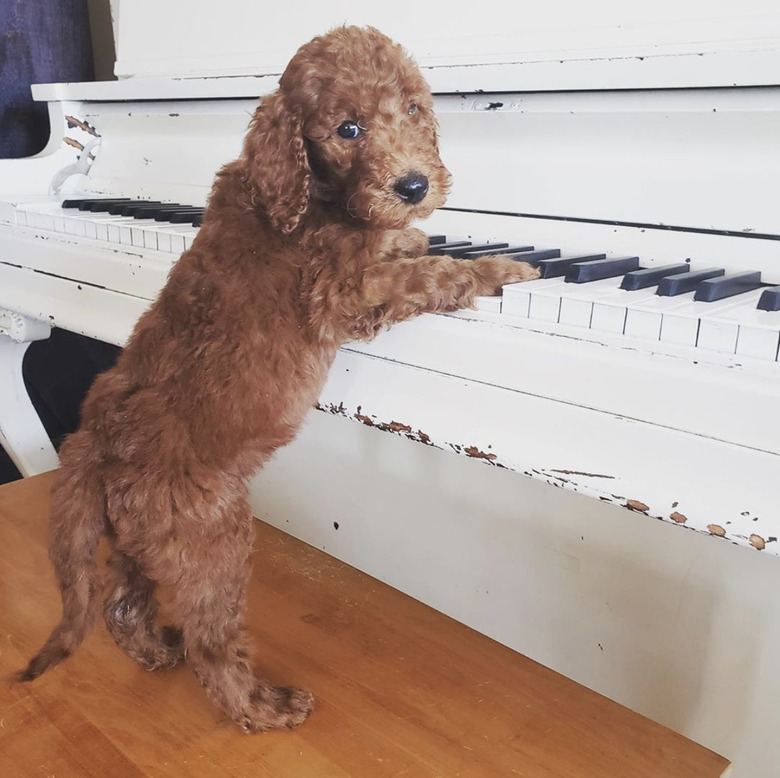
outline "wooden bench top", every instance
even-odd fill
[[[318,703],[309,721],[297,730],[248,736],[223,718],[209,702],[186,665],[165,673],[149,673],[137,667],[112,644],[101,624],[72,658],[32,684],[0,687],[0,775],[67,778],[164,776],[302,778],[385,777],[494,778],[517,776],[537,778],[715,778],[728,773],[728,760],[528,659],[362,573],[258,521],[255,563],[249,595],[248,623],[255,638],[257,667],[275,683],[302,685],[312,690]],[[23,666],[59,618],[59,601],[45,550],[50,474],[0,487],[0,674],[4,676]]]

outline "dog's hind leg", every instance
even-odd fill
[[[273,686],[255,676],[250,660],[249,642],[242,621],[249,567],[252,517],[248,505],[242,499],[233,507],[242,514],[234,525],[236,529],[213,539],[210,543],[188,548],[191,556],[187,571],[176,582],[171,604],[174,616],[183,628],[187,662],[192,668],[214,703],[247,732],[253,732],[296,727],[307,718],[313,707],[313,698],[309,692],[301,689]]]
[[[182,632],[172,627],[159,628],[156,623],[157,605],[155,594],[156,584],[143,573],[135,560],[115,548],[109,556],[106,592],[103,614],[109,632],[119,647],[131,658],[148,670],[166,669],[174,666],[183,656]]]

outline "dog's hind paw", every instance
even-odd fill
[[[251,695],[251,701],[252,709],[238,722],[244,730],[251,733],[279,729],[291,729],[300,725],[307,719],[314,706],[314,699],[311,693],[304,689],[289,687],[275,687],[262,685],[255,688]]]

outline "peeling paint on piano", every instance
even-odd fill
[[[97,138],[98,134],[95,128],[89,124],[89,122],[78,119],[72,116],[66,115],[65,119],[68,129],[77,128]]]
[[[756,532],[740,532],[736,521],[724,520],[717,522],[701,519],[697,522],[692,519],[685,500],[664,501],[660,506],[659,499],[628,497],[613,490],[607,491],[604,487],[618,481],[615,475],[602,472],[590,472],[572,467],[548,468],[521,467],[501,455],[501,451],[492,451],[492,445],[483,443],[476,444],[447,440],[430,432],[424,432],[413,423],[403,422],[396,418],[384,419],[377,413],[373,413],[361,405],[350,407],[346,401],[332,402],[321,401],[316,404],[316,409],[359,422],[365,426],[404,437],[409,440],[443,450],[447,450],[491,466],[514,471],[557,488],[564,488],[667,523],[671,526],[681,527],[752,549],[762,551],[777,540],[775,536]],[[759,521],[750,511],[742,511],[740,518],[744,521]]]

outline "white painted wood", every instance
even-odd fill
[[[776,559],[624,510],[493,467],[321,413],[312,413],[299,439],[276,455],[253,482],[252,502],[258,516],[577,681],[730,757],[740,778],[775,778],[780,758],[777,700],[780,696],[780,601],[770,594],[780,588],[780,569]],[[731,478],[732,470],[711,474],[711,482]],[[705,461],[686,463],[704,477]]]
[[[0,374],[4,378],[0,383],[0,443],[24,477],[55,469],[58,465],[57,455],[45,430],[30,400],[23,380],[22,365],[25,352],[32,341],[48,338],[50,330],[49,325],[43,322],[28,319],[15,312],[0,309]]]
[[[780,454],[719,442],[703,435],[688,435],[662,425],[651,425],[611,412],[601,413],[579,404],[557,402],[520,388],[506,392],[486,382],[464,381],[455,376],[417,369],[343,350],[336,363],[319,402],[325,409],[438,447],[607,501],[674,523],[671,514],[685,516],[684,526],[750,546],[757,543],[777,554],[777,523],[771,519],[776,499],[764,486],[780,475]],[[725,489],[713,482],[712,473],[733,473]],[[704,467],[691,468],[691,463],[707,463]]]
[[[765,91],[763,107],[732,102],[726,110],[718,110],[714,96],[707,111],[707,95],[691,93],[691,110],[684,110],[685,95],[675,95],[675,100],[659,100],[656,111],[650,98],[644,108],[633,95],[621,106],[622,95],[595,96],[587,110],[579,110],[590,96],[558,94],[517,101],[493,110],[439,111],[442,154],[455,179],[446,207],[466,210],[549,216],[739,232],[779,234],[780,230],[769,183],[780,174],[780,88]],[[493,104],[503,103],[498,95]]]
[[[186,76],[225,74],[278,73],[301,44],[341,23],[374,24],[409,49],[422,65],[440,69],[458,65],[539,64],[523,88],[584,88],[567,86],[567,78],[582,81],[580,61],[603,64],[590,76],[599,89],[610,71],[626,87],[636,84],[637,76],[647,84],[646,70],[655,70],[656,63],[643,67],[640,62],[689,53],[739,53],[776,48],[780,35],[780,20],[775,5],[767,0],[748,0],[737,8],[724,0],[714,2],[661,0],[650,5],[601,0],[584,5],[573,0],[560,0],[527,8],[497,0],[487,0],[471,12],[453,13],[451,5],[440,0],[423,4],[407,0],[389,5],[342,2],[275,7],[271,14],[265,6],[240,0],[224,0],[217,15],[205,0],[131,0],[113,0],[118,17],[116,74],[121,78],[164,74]],[[706,68],[717,71],[718,85],[734,84],[735,69],[697,62],[700,77],[713,78]],[[678,64],[670,61],[649,82],[659,86],[676,70],[679,85],[692,85],[691,75],[681,84]],[[484,79],[481,87],[460,84],[459,89],[489,88]],[[739,75],[750,76],[750,70],[736,68]],[[170,30],[177,30],[173,47]],[[562,69],[561,60],[573,66]]]
[[[780,234],[770,182],[780,177],[780,91],[780,87],[741,92],[684,90],[648,95],[613,93],[586,95],[497,95],[493,104],[502,106],[488,111],[483,98],[466,100],[444,96],[438,100],[442,152],[456,182],[446,207],[474,212],[497,212],[555,219],[551,226],[534,225],[534,235],[550,234],[550,242],[557,246],[572,225],[558,223],[562,220],[596,220],[609,225],[602,231],[614,245],[614,222],[668,229],[730,231],[737,235]],[[216,170],[236,155],[256,100],[220,100],[97,102],[74,103],[63,108],[97,129],[103,140],[87,180],[79,175],[68,181],[63,191],[87,190],[204,204]],[[773,257],[766,264],[769,281],[780,278],[775,242],[760,248],[751,241],[732,251],[715,249],[731,265],[748,264],[757,253]],[[632,254],[659,242],[675,248],[674,261],[687,256],[688,234],[635,236],[623,250]],[[578,249],[597,250],[599,244],[584,245],[586,231],[575,221]],[[13,181],[20,161],[1,167]],[[30,191],[30,183],[21,184],[18,194]],[[472,218],[459,231],[476,228]],[[73,138],[74,130],[64,127],[62,135]]]

